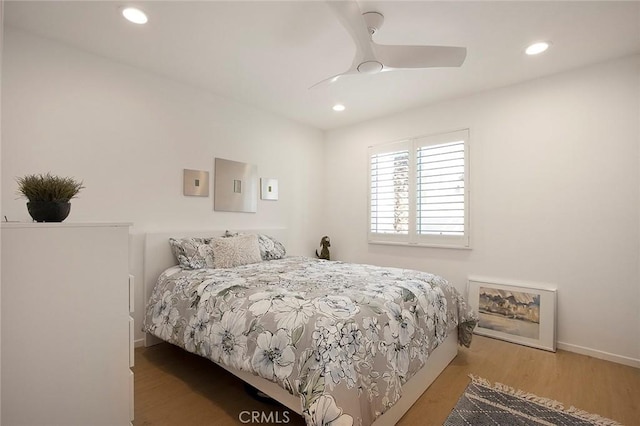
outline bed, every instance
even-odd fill
[[[308,425],[337,424],[394,425],[457,354],[457,343],[469,344],[476,318],[461,295],[441,277],[419,271],[346,263],[291,255],[256,261],[255,245],[259,235],[286,244],[286,229],[248,230],[228,238],[216,238],[207,244],[215,246],[217,267],[188,269],[179,266],[168,242],[169,238],[222,235],[225,231],[148,233],[145,240],[144,277],[146,304],[144,326],[146,346],[165,341],[211,360],[254,387],[304,417]],[[225,264],[225,256],[230,244],[232,250],[252,253],[250,258]]]

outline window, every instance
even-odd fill
[[[369,242],[412,244],[449,247],[469,247],[469,240],[468,129],[449,133],[422,137],[371,147],[369,151],[370,191],[369,215],[370,221]]]

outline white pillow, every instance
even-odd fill
[[[248,264],[261,262],[262,260],[259,243],[258,242],[258,236],[254,234],[247,234],[233,237],[223,238],[213,238],[210,243],[213,249],[214,265],[215,268],[228,268]]]

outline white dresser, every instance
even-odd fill
[[[3,426],[26,425],[83,425],[131,425],[133,411],[133,374],[130,370],[133,343],[130,335],[129,244],[129,224],[18,223],[3,223],[1,237],[1,422]]]

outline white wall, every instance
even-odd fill
[[[288,250],[293,253],[312,254],[320,237],[322,179],[319,165],[323,163],[323,135],[320,131],[143,71],[5,26],[5,39],[2,80],[2,214],[13,220],[30,220],[24,199],[17,199],[15,177],[33,173],[46,172],[83,179],[86,189],[74,200],[68,222],[132,222],[131,270],[137,277],[136,329],[141,339],[143,233],[148,230],[289,227]],[[214,157],[257,164],[259,176],[277,178],[279,182],[279,201],[259,201],[257,214],[213,212],[213,187],[208,198],[182,196],[182,174],[184,168],[213,171]]]
[[[343,260],[413,268],[442,274],[463,291],[469,275],[554,284],[558,290],[558,311],[557,324],[559,347],[640,366],[639,184],[640,106],[640,57],[631,57],[407,112],[330,132],[326,136],[326,181],[327,228],[332,240],[332,256]],[[367,146],[409,137],[449,131],[469,127],[470,131],[471,203],[471,250],[400,247],[367,244]]]
[[[16,198],[15,176],[46,171],[83,178],[86,188],[74,202],[68,221],[132,221],[131,271],[141,279],[143,233],[148,230],[210,228],[289,227],[291,236],[290,252],[311,254],[322,234],[332,237],[332,258],[412,268],[440,273],[463,290],[469,275],[549,283],[558,286],[558,338],[561,347],[640,366],[640,249],[640,154],[639,57],[629,58],[399,114],[324,134],[317,130],[58,43],[5,27],[2,78],[2,214],[13,220],[29,220],[24,200]],[[408,137],[463,128],[471,128],[471,250],[379,246],[366,244],[367,202],[367,146]],[[212,170],[214,156],[258,164],[259,176],[279,178],[280,201],[259,203],[257,214],[213,212],[213,198],[182,197],[182,168]],[[136,320],[138,329],[142,316],[142,280],[138,279]]]

